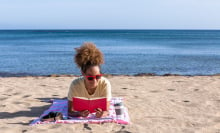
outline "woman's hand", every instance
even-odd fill
[[[87,117],[88,116],[90,112],[87,110],[82,111],[78,112],[80,113],[80,116],[85,117]]]
[[[108,111],[102,111],[102,109],[98,108],[94,111],[96,111],[96,117],[99,118],[104,117],[108,115]]]
[[[74,111],[68,112],[68,115],[74,117],[87,117],[88,116],[90,112],[87,110],[83,110],[85,111]]]

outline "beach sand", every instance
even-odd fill
[[[64,133],[90,132],[99,133],[108,132],[127,133],[131,132],[140,133],[146,132],[153,133],[176,133],[180,132],[189,133],[195,132],[202,133],[220,133],[220,76],[109,76],[108,78],[112,85],[112,93],[114,97],[125,97],[125,104],[128,108],[131,121],[130,125],[119,125],[114,123],[96,124],[48,124],[32,126],[28,126],[30,122],[41,115],[52,103],[45,102],[50,99],[62,99],[66,98],[71,81],[77,77],[18,77],[0,78],[0,133],[16,133],[23,132],[39,133],[43,132]]]

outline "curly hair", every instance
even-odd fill
[[[100,68],[100,65],[104,63],[104,60],[102,52],[98,49],[94,43],[89,42],[85,42],[81,47],[77,48],[75,48],[76,52],[75,58],[75,62],[80,69],[81,67],[81,70],[85,73],[86,71],[89,67],[98,65]]]

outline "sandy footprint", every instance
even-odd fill
[[[1,101],[7,100],[9,98],[5,97],[1,97],[0,100]]]
[[[14,92],[16,93],[12,93],[12,95],[20,95],[22,93],[18,92]]]
[[[157,90],[151,90],[150,92],[153,93],[157,93],[161,91]]]
[[[175,91],[177,89],[166,89],[169,91]]]
[[[21,98],[27,98],[33,96],[31,95],[25,95]]]
[[[199,104],[189,100],[188,99],[184,100],[180,100],[176,101],[172,99],[172,103],[176,105],[176,106],[189,107],[190,108],[191,107],[195,108],[199,106]]]

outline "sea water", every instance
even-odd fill
[[[105,63],[102,67],[102,72],[110,74],[119,74],[134,75],[140,73],[154,73],[160,75],[171,73],[169,74],[192,75],[208,75],[220,73],[220,30],[0,30],[0,76],[13,76],[36,75],[67,74],[80,75],[80,71],[74,63],[74,48],[78,47],[85,42],[93,42],[100,48],[104,55]]]

